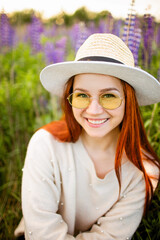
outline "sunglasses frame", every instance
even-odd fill
[[[74,92],[70,94],[67,98],[68,101],[71,106],[78,109],[84,109],[88,108],[90,104],[92,99],[96,99],[92,97],[91,97],[86,93],[78,92]],[[72,95],[76,93],[79,93],[84,94],[88,96],[89,102],[88,106],[83,108],[74,107],[71,103],[70,100],[69,100]],[[98,102],[101,106],[102,107],[105,109],[109,110],[113,110],[119,108],[121,105],[124,98],[121,97],[115,94],[114,95],[118,97],[121,101],[118,107],[114,108],[106,108],[101,104],[100,97],[105,94],[103,92],[100,96],[99,94],[99,101]]]

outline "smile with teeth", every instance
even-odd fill
[[[98,124],[96,125],[101,124],[107,121],[109,119],[107,118],[105,119],[99,120],[87,119],[88,122],[94,124]]]

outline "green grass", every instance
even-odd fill
[[[22,171],[27,145],[32,134],[41,126],[58,117],[58,113],[54,104],[55,100],[50,101],[50,95],[44,90],[39,81],[39,73],[45,64],[41,53],[32,56],[30,46],[21,44],[16,48],[4,55],[0,55],[0,65],[5,67],[1,70],[0,77],[1,81],[0,88],[0,117],[1,115],[0,124],[0,239],[13,239],[13,232],[21,217],[21,183]]]

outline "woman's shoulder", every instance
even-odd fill
[[[68,142],[63,142],[57,139],[53,134],[46,130],[42,128],[38,130],[32,135],[32,136],[30,140],[28,145],[28,149],[32,149],[34,150],[39,149],[41,151],[43,150],[51,152],[55,151],[58,152],[63,150],[66,146],[72,144]]]
[[[155,163],[149,160],[143,160],[144,167],[148,175],[159,176],[160,171],[158,166],[156,165],[156,161]]]
[[[146,156],[147,156],[146,153],[142,160],[144,168],[147,174],[151,180],[151,182],[155,182],[154,185],[155,186],[157,185],[159,178],[160,170],[158,166],[159,166],[159,163],[155,161],[154,161],[153,157],[150,156],[152,155],[148,155],[148,159]],[[122,165],[125,168],[122,168],[122,172],[126,174],[124,175],[127,175],[127,178],[137,179],[137,176],[142,177],[143,177],[144,173],[143,175],[142,169],[141,171],[134,163],[129,160]],[[126,170],[127,167],[127,172]]]
[[[29,164],[37,166],[40,164],[46,168],[44,165],[48,163],[48,166],[54,165],[55,166],[62,166],[66,159],[69,159],[72,153],[72,143],[66,142],[61,142],[55,139],[53,135],[49,132],[44,129],[40,129],[35,132],[31,138],[27,148],[26,156],[25,161],[28,165]]]
[[[153,187],[153,189],[154,191],[157,187],[159,181],[159,177],[160,171],[158,166],[151,161],[144,160],[143,162],[145,170],[146,170],[146,172],[150,179]]]
[[[142,154],[144,169],[145,167],[146,172],[148,175],[159,176],[159,167],[157,166],[160,166],[160,163],[155,160],[153,156],[149,153],[142,149]]]
[[[32,136],[30,140],[29,144],[43,143],[51,141],[49,142],[56,142],[56,140],[53,135],[44,129],[40,129],[36,131]]]
[[[156,188],[159,181],[160,167],[159,169],[160,163],[155,160],[151,155],[152,154],[147,153],[146,151],[142,151],[143,159],[143,163],[145,170],[151,181],[154,189]]]

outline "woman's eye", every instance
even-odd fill
[[[103,98],[116,98],[116,96],[115,95],[110,93],[105,93],[107,94],[103,94],[102,97]]]
[[[79,93],[75,96],[77,97],[86,98],[88,98],[88,95],[83,93]]]

